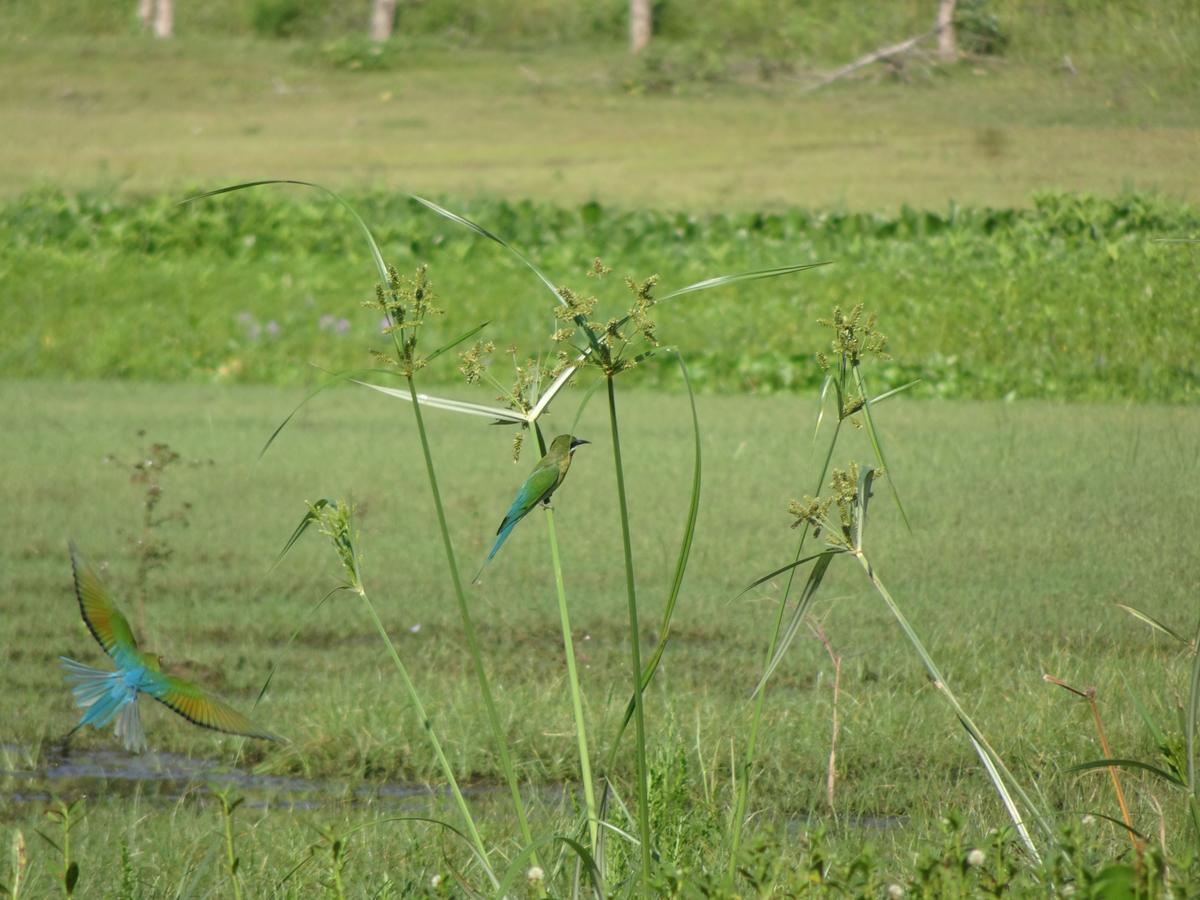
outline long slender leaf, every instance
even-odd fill
[[[832,374],[826,373],[819,391],[818,398],[818,409],[813,434],[813,442],[815,445],[824,418],[827,394],[833,379]]]
[[[365,374],[376,373],[392,374],[388,370],[375,368],[350,371],[334,375],[331,379],[319,385],[307,394],[274,430],[262,448],[259,453],[259,460],[263,457],[276,439],[297,413],[306,405],[319,394],[330,388],[347,381],[354,381]]]
[[[427,356],[425,360],[428,364],[441,355],[459,345],[481,331],[491,323],[486,321],[460,335],[448,343],[440,347]]]
[[[871,398],[871,403],[877,405],[882,402],[911,388],[920,383],[922,379],[918,378],[888,391],[876,397]]]
[[[381,282],[386,284],[388,280],[388,269],[375,238],[366,223],[352,206],[336,192],[320,184],[300,180],[284,179],[269,179],[236,184],[201,193],[180,201],[180,205],[223,194],[266,185],[298,185],[313,188],[323,192],[331,197],[350,213],[364,235],[374,262]]]
[[[1190,645],[1191,641],[1169,626],[1145,612],[1136,608],[1117,602],[1116,606],[1144,623],[1186,645]]]
[[[753,581],[734,598],[739,598],[752,589],[782,574],[814,560],[828,553],[839,553],[847,551],[836,548],[831,548],[803,557],[781,567]]]
[[[278,651],[280,656],[284,655],[298,636],[300,632],[308,622],[323,606],[331,598],[342,591],[347,590],[346,586],[338,586],[329,591],[315,604],[311,607],[298,623],[286,642]],[[252,713],[266,694],[279,666],[279,662],[274,662],[271,666],[267,676],[251,707]]]
[[[643,670],[641,689],[645,691],[657,670],[669,639],[671,621],[675,610],[689,559],[695,531],[701,492],[702,455],[698,417],[693,389],[682,355],[674,350],[687,388],[692,416],[694,453],[691,497],[682,540],[667,601],[665,605],[656,646]],[[610,752],[610,764],[625,730],[635,713],[635,700],[632,696],[628,702],[623,720],[613,740]]]
[[[1185,743],[1187,754],[1188,780],[1188,786],[1195,797],[1200,798],[1200,786],[1197,782],[1196,771],[1196,740],[1197,722],[1200,717],[1200,651],[1194,653],[1189,694],[1187,701]]]
[[[1137,837],[1146,843],[1150,843],[1151,839],[1122,820],[1097,811],[1091,811],[1089,814],[1097,818],[1103,819],[1123,829],[1129,833]]]
[[[1018,806],[1014,800],[997,766],[997,760],[993,759],[988,750],[973,734],[971,725],[960,717],[960,722],[963,726],[972,745],[985,768],[992,783],[1000,797],[1023,842],[1032,854],[1036,862],[1040,864],[1041,859]]]
[[[326,498],[322,498],[313,504],[298,525],[273,563],[268,571],[272,570],[277,566],[310,526],[318,522],[320,518],[319,514],[322,509],[329,508],[336,509],[337,505],[336,501]]]
[[[499,236],[474,222],[444,208],[434,202],[420,196],[409,194],[410,197],[436,214],[463,226],[480,235],[500,245],[519,259],[547,288],[553,295],[558,303],[566,305],[555,286],[539,267],[520,251]]]
[[[775,653],[754,690],[752,696],[762,690],[770,676],[779,664],[793,640],[834,557],[841,551],[832,548],[821,553],[815,562],[789,621],[776,649]]]
[[[1072,772],[1082,772],[1113,767],[1141,770],[1149,773],[1161,779],[1181,787],[1186,787],[1183,781],[1176,776],[1159,767],[1138,760],[1123,758],[1107,758],[1083,763],[1070,767],[1065,771]]]
[[[874,401],[869,397],[865,380],[859,365],[855,364],[852,368],[858,389],[863,399],[863,410],[869,439],[880,467],[885,470],[888,476],[887,480],[897,506],[907,529],[911,532],[911,525],[903,505],[891,471],[887,465],[881,441],[874,423],[871,407]]]
[[[672,291],[658,298],[656,302],[661,302],[691,293],[743,282],[778,277],[832,264],[832,260],[813,263],[797,264],[729,275],[715,276]]]
[[[595,894],[599,899],[605,896],[602,879],[594,857],[580,842],[567,835],[556,834],[543,837],[524,849],[513,858],[500,881],[496,891],[496,897],[506,897],[526,870],[526,866],[541,847],[559,843],[573,851],[582,862],[590,877]]]
[[[418,404],[432,408],[495,419],[519,424],[528,422],[528,418],[520,413],[505,409],[467,402],[435,397],[420,393],[416,397]],[[350,379],[355,383],[379,392],[411,403],[412,395],[408,390],[387,387],[355,379]]]
[[[871,498],[875,470],[870,467],[863,467],[860,474],[856,491],[855,511],[852,535],[853,546],[858,550],[862,550],[863,542],[863,535],[865,527],[869,502]]]

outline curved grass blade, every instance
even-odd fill
[[[818,396],[818,408],[813,435],[813,442],[815,445],[824,417],[827,393],[832,382],[832,375],[827,373],[824,378]]]
[[[286,655],[287,651],[305,625],[323,606],[328,600],[341,591],[349,589],[344,586],[338,586],[331,590],[307,611],[280,650],[280,656]],[[272,664],[267,677],[252,705],[251,711],[253,712],[266,694],[279,666],[278,662]]]
[[[436,825],[458,837],[471,852],[473,857],[478,861],[494,887],[498,887],[499,883],[487,858],[481,854],[472,841],[466,834],[456,827],[442,820],[424,816],[393,816],[375,820],[371,822],[363,823],[348,830],[345,834],[347,838],[366,828],[374,827],[391,822],[417,822]]]
[[[539,267],[520,251],[497,235],[474,222],[418,195],[408,194],[415,201],[438,215],[465,227],[479,235],[497,243],[518,258],[547,288],[555,297],[557,302],[565,306],[565,302],[560,295],[557,288]]]
[[[1120,603],[1114,604],[1119,608],[1153,628],[1165,634],[1186,645],[1190,645],[1191,641],[1184,637],[1171,627],[1150,615],[1136,608]]]
[[[779,664],[794,638],[834,557],[843,551],[831,548],[819,554],[799,597],[795,608],[770,662],[765,668],[762,676],[751,696],[757,695],[762,689]]]
[[[693,389],[682,355],[674,350],[688,391],[692,418],[694,454],[692,484],[689,508],[671,587],[660,625],[657,644],[643,671],[641,690],[645,691],[657,670],[669,638],[671,621],[678,599],[686,570],[694,537],[701,492],[702,455],[698,417]],[[623,720],[612,743],[609,764],[610,770],[622,736],[635,712],[635,700],[632,696],[628,702]]]
[[[500,881],[496,891],[496,897],[507,897],[524,871],[526,866],[540,848],[557,843],[564,845],[574,852],[582,863],[590,878],[595,896],[603,900],[605,894],[601,877],[593,855],[578,841],[567,835],[556,834],[547,836],[538,840],[533,844],[525,848],[513,858]]]
[[[1089,814],[1097,818],[1106,820],[1113,824],[1118,826],[1146,843],[1151,843],[1151,839],[1125,822],[1114,817],[1092,810]]]
[[[1196,770],[1196,738],[1197,722],[1200,717],[1200,652],[1194,653],[1189,696],[1187,701],[1185,743],[1187,755],[1188,786],[1195,798],[1200,798],[1200,787],[1197,783]]]
[[[262,458],[278,436],[300,410],[319,394],[332,387],[346,381],[355,381],[361,376],[372,373],[395,374],[386,369],[370,368],[336,374],[329,380],[319,385],[308,394],[285,418],[275,429],[262,448],[259,453],[258,458]]]
[[[586,391],[580,402],[568,433],[573,434],[577,434],[576,430],[586,407],[603,383],[601,380],[596,380]]]
[[[1036,862],[1040,864],[1041,859],[1019,808],[1014,800],[1002,775],[988,750],[975,736],[969,723],[960,716],[960,722],[979,758],[987,771],[989,777],[1027,849],[1031,852]]]
[[[375,238],[366,223],[352,206],[336,192],[322,185],[307,181],[288,179],[269,179],[236,184],[201,193],[184,199],[177,205],[183,205],[194,201],[250,188],[269,185],[299,185],[313,188],[323,192],[335,200],[350,213],[358,225],[366,240],[381,282],[385,284],[388,282],[388,269]]]
[[[1156,766],[1137,760],[1122,758],[1107,758],[1083,763],[1068,768],[1066,772],[1084,772],[1115,767],[1140,770],[1145,771],[1161,779],[1180,787],[1186,787],[1185,783],[1178,777]]]
[[[311,505],[309,509],[269,569],[268,573],[277,566],[310,526],[318,522],[320,511],[326,508],[336,509],[337,505],[336,501],[326,498],[322,498]]]
[[[738,599],[752,589],[782,574],[814,560],[828,553],[838,554],[846,551],[839,548],[829,548],[829,549],[804,557],[783,566],[757,579],[751,583],[733,599]]]
[[[443,354],[459,345],[481,331],[489,325],[491,321],[486,321],[462,334],[448,343],[438,348],[425,357],[425,362],[429,363]]]
[[[911,532],[912,528],[900,497],[890,470],[887,465],[881,441],[874,423],[871,407],[874,402],[869,396],[866,384],[859,365],[854,364],[852,368],[857,387],[863,399],[863,409],[869,439],[880,467],[889,475],[887,479],[897,506],[907,529]]]
[[[530,421],[526,416],[515,411],[468,402],[434,397],[419,392],[416,397],[418,403],[432,408],[502,420],[506,422],[521,424]],[[411,403],[412,395],[410,391],[387,387],[351,378],[354,383]]]
[[[872,404],[876,405],[920,383],[923,379],[917,378],[907,383],[892,389],[878,396],[871,399]]]
[[[855,512],[852,533],[853,546],[858,550],[862,549],[863,536],[867,515],[868,506],[872,495],[872,488],[876,470],[870,467],[864,467],[860,474],[856,491]]]
[[[832,260],[813,263],[799,264],[752,271],[730,275],[715,276],[670,292],[657,298],[656,302],[661,302],[691,293],[743,282],[778,277],[832,264]]]

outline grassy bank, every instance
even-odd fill
[[[1194,244],[1159,242],[1200,233],[1195,209],[1143,194],[1110,199],[1046,194],[1030,210],[967,208],[879,215],[799,210],[705,215],[621,211],[593,203],[573,207],[496,201],[446,202],[525,249],[557,282],[587,290],[586,270],[597,255],[623,275],[661,275],[661,292],[723,273],[824,260],[833,264],[786,279],[744,284],[670,302],[662,314],[669,340],[687,353],[699,389],[760,392],[818,386],[813,354],[826,348],[812,323],[835,305],[862,301],[885,312],[894,358],[882,369],[885,382],[924,378],[922,391],[945,397],[1009,397],[1187,402],[1200,388],[1194,345],[1200,326],[1195,295],[1200,256]],[[0,308],[0,372],[15,377],[311,384],[323,376],[306,363],[337,371],[367,366],[366,345],[379,342],[378,317],[361,308],[377,277],[354,226],[331,200],[299,188],[270,188],[177,208],[175,194],[139,199],[103,192],[38,192],[0,203],[5,303]],[[361,192],[351,197],[401,270],[426,262],[449,315],[428,326],[439,341],[486,321],[498,346],[548,347],[548,305],[527,272],[494,245],[390,192]],[[458,379],[450,356],[430,373],[436,379]],[[651,376],[666,385],[677,385],[678,374],[669,366]],[[609,284],[601,302],[619,304],[622,290]]]
[[[67,189],[106,183],[140,193],[269,177],[299,177],[343,188],[370,185],[460,196],[529,197],[572,205],[594,199],[628,209],[655,207],[708,212],[832,206],[893,211],[902,203],[940,210],[949,202],[1007,207],[1027,203],[1034,190],[1053,189],[1114,193],[1129,188],[1156,189],[1194,201],[1200,199],[1192,172],[1200,165],[1194,48],[1200,26],[1160,36],[1176,56],[1136,47],[1115,59],[1088,43],[1040,59],[986,59],[944,69],[808,93],[806,77],[706,79],[694,64],[632,63],[620,47],[557,45],[504,51],[491,44],[467,50],[421,45],[394,50],[387,67],[355,70],[330,66],[318,44],[187,36],[166,45],[135,37],[14,35],[0,41],[0,114],[7,125],[0,141],[0,192],[11,195],[45,182]],[[1071,55],[1076,75],[1062,68],[1061,55]]]

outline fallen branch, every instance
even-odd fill
[[[911,51],[920,43],[939,34],[942,30],[941,26],[936,26],[928,31],[900,42],[877,49],[830,73],[806,90],[812,91],[824,87],[876,62],[883,61],[890,61],[895,58]]]

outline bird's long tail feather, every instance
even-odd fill
[[[118,673],[93,668],[65,657],[59,657],[68,681],[73,684],[72,691],[78,706],[86,710],[79,725],[88,724],[100,729],[108,724],[124,705],[135,699],[128,691],[116,690]]]
[[[122,741],[126,749],[132,753],[140,753],[146,749],[148,745],[140,719],[139,707],[136,697],[122,708],[118,716],[115,731],[116,736]]]
[[[497,537],[486,559],[472,580],[473,585],[478,583],[485,568],[496,555],[517,523],[521,519],[506,517],[497,533]]]

